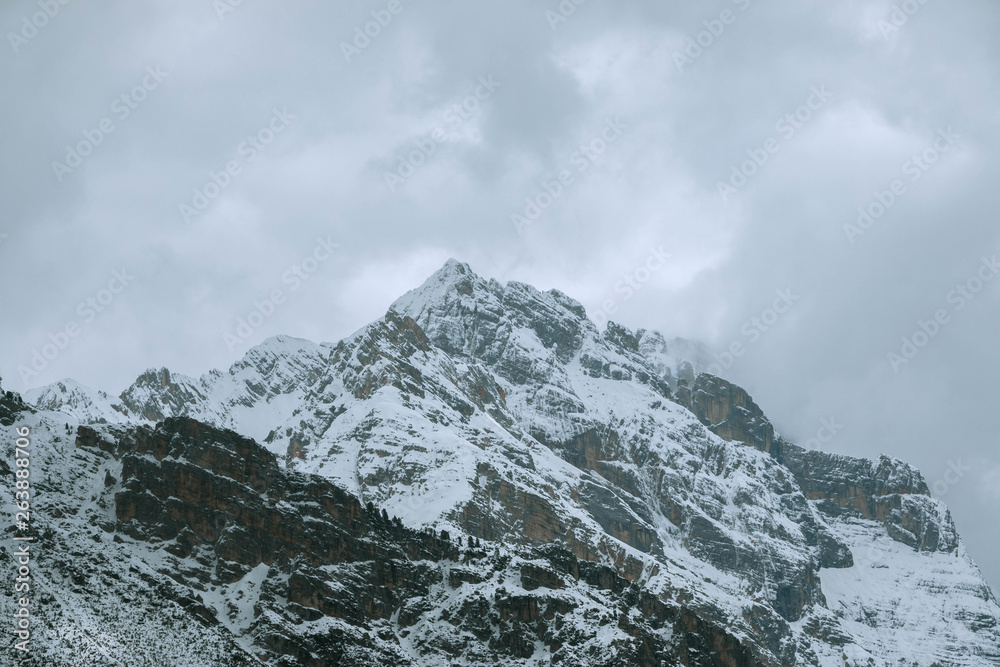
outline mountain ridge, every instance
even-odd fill
[[[534,550],[558,546],[576,561],[605,567],[650,604],[694,609],[698,618],[734,638],[750,664],[898,664],[985,665],[1000,657],[1000,607],[963,547],[946,507],[931,497],[919,470],[888,456],[874,461],[806,450],[782,439],[747,392],[704,371],[703,361],[676,358],[661,334],[610,324],[599,333],[580,304],[561,292],[479,277],[466,265],[450,259],[436,274],[394,302],[385,316],[334,345],[276,336],[253,348],[227,372],[211,371],[194,380],[162,369],[144,372],[115,402],[98,392],[42,388],[31,394],[46,419],[73,419],[78,426],[77,442],[128,442],[131,431],[188,418],[256,440],[284,470],[317,477],[400,520],[400,526],[482,541],[501,558],[526,559],[520,577],[535,581],[561,576],[553,560],[529,566]],[[546,630],[519,628],[517,647],[459,632],[458,653],[440,653],[438,645],[449,632],[429,625],[404,664],[434,664],[430,656],[476,656],[483,641],[509,664],[524,664],[532,656],[569,656],[575,648]],[[684,643],[655,623],[637,632],[667,655]],[[119,461],[105,460],[113,491],[125,484]],[[153,470],[131,483],[137,492],[164,484]],[[116,508],[112,533],[141,534]],[[738,664],[696,660],[689,651],[683,664]],[[226,565],[231,576],[250,577],[252,572]],[[179,531],[168,539],[184,554]],[[505,626],[498,620],[489,632],[495,639]],[[327,619],[321,596],[312,601]],[[943,585],[958,602],[938,595]],[[528,652],[529,635],[541,642]],[[430,602],[431,616],[445,609]]]

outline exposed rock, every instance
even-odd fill
[[[774,429],[761,410],[744,389],[715,376],[703,373],[695,379],[689,396],[685,393],[684,399],[678,398],[679,402],[689,408],[702,423],[725,440],[742,442],[765,452],[771,452],[774,436]]]
[[[443,657],[480,652],[517,659],[532,658],[540,641],[574,665],[588,654],[587,664],[660,665],[666,659],[682,665],[766,665],[723,627],[691,611],[639,591],[612,568],[577,559],[572,552],[558,548],[543,549],[514,565],[509,555],[489,559],[495,577],[516,576],[528,594],[507,594],[502,587],[487,595],[493,576],[455,565],[461,549],[443,535],[406,529],[321,478],[285,471],[274,456],[249,439],[184,418],[170,418],[153,429],[143,427],[109,438],[88,427],[79,427],[76,447],[120,462],[122,483],[114,498],[119,531],[181,558],[215,565],[209,582],[176,570],[169,575],[182,587],[163,592],[203,625],[220,626],[219,611],[205,604],[199,591],[205,585],[238,587],[259,565],[267,568],[255,614],[266,611],[253,625],[257,649],[267,655],[317,666],[367,664],[378,655],[383,664],[411,664],[398,654],[397,634],[437,616],[468,633],[460,640],[432,636],[423,649]],[[564,621],[589,598],[590,613],[602,613],[622,631],[615,654],[599,658],[601,646]],[[267,618],[284,617],[303,627],[336,618],[346,623],[345,629],[323,637],[307,631],[289,635]],[[433,594],[445,581],[450,589],[469,587],[470,593],[454,604]],[[371,644],[369,627],[385,640]],[[549,591],[569,591],[571,598],[550,596]]]

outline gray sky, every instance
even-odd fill
[[[191,375],[228,365],[254,344],[277,332],[333,342],[382,315],[390,302],[454,256],[485,276],[560,288],[597,314],[611,304],[615,321],[706,340],[720,351],[738,343],[724,374],[748,388],[785,436],[802,443],[821,434],[824,418],[839,425],[826,450],[868,456],[887,453],[915,463],[954,513],[959,529],[993,585],[1000,591],[1000,456],[997,449],[998,283],[988,260],[999,253],[1000,5],[993,1],[908,0],[908,15],[888,0],[825,2],[505,2],[266,3],[256,0],[66,4],[50,17],[35,3],[21,0],[0,7],[3,147],[0,234],[0,376],[16,391],[68,377],[117,394],[144,368],[164,366]],[[277,289],[284,301],[238,333],[237,323]],[[51,341],[43,371],[23,379],[18,371]]]

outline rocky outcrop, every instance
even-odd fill
[[[920,473],[910,465],[883,455],[876,461],[805,449],[782,441],[776,459],[794,474],[798,483],[807,497],[811,499],[829,499],[845,506],[850,504],[870,518],[873,514],[867,506],[867,499],[894,494],[910,494],[929,496],[929,490]]]
[[[4,391],[1,383],[0,385],[0,424],[7,426],[12,425],[20,413],[25,412],[31,413],[35,411],[31,406],[27,405],[19,394],[9,391]],[[0,378],[0,383],[2,382],[2,378]]]
[[[795,475],[796,480],[808,499],[819,501],[817,507],[827,515],[834,516],[850,513],[883,523],[890,537],[919,551],[953,552],[958,546],[958,536],[949,512],[942,513],[940,507],[931,499],[928,487],[919,471],[901,461],[885,456],[873,461],[806,449],[780,441],[778,460]]]
[[[130,412],[150,421],[157,421],[173,415],[183,414],[186,406],[205,400],[206,395],[203,387],[199,387],[196,382],[183,376],[172,376],[167,368],[147,370],[138,377],[134,384],[120,395],[121,404]]]
[[[678,402],[690,409],[701,422],[722,438],[729,441],[739,441],[765,452],[771,452],[774,441],[774,429],[763,412],[744,389],[727,381],[712,375],[702,373],[695,378],[693,386],[678,396]]]
[[[773,428],[761,410],[745,390],[729,382],[707,374],[700,374],[691,389],[680,379],[676,400],[690,409],[703,424],[725,440],[742,442],[770,454],[791,472],[806,499],[822,501],[818,506],[828,515],[837,516],[846,511],[852,511],[867,519],[877,520],[885,525],[891,537],[918,550],[938,550],[949,552],[957,548],[958,540],[950,516],[939,516],[938,508],[929,501],[929,489],[918,471],[903,462],[883,456],[876,462],[802,448],[775,437]],[[834,544],[825,534],[818,534],[815,539],[824,543],[820,562],[826,567],[849,566],[854,560],[843,546]]]
[[[138,429],[111,445],[85,427],[78,432],[77,445],[108,450],[121,461],[121,489],[114,496],[118,529],[138,539],[154,538],[175,543],[173,551],[182,558],[209,546],[216,557],[216,576],[222,581],[241,576],[261,563],[271,565],[279,556],[300,560],[315,568],[334,562],[413,560],[437,560],[456,555],[455,546],[435,536],[404,530],[363,507],[358,500],[322,478],[289,474],[279,465],[276,457],[249,439],[184,418],[170,418],[153,429]],[[385,549],[385,544],[393,544],[397,549]]]

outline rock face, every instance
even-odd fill
[[[699,374],[691,387],[678,401],[687,408],[706,426],[725,440],[742,442],[767,453],[771,452],[774,440],[774,429],[763,413],[745,390],[717,377],[707,374]]]
[[[931,498],[918,471],[892,458],[871,461],[804,450],[778,437],[763,412],[743,389],[704,372],[706,356],[697,345],[610,323],[602,334],[588,319],[581,305],[560,292],[481,278],[452,260],[423,285],[398,299],[383,318],[335,345],[282,337],[267,340],[230,368],[193,379],[163,370],[146,372],[116,400],[84,388],[48,387],[32,395],[37,413],[10,395],[0,401],[0,422],[30,421],[40,442],[37,468],[46,471],[35,516],[53,582],[100,576],[124,616],[116,616],[72,586],[45,620],[52,656],[85,655],[96,645],[124,664],[237,664],[257,657],[270,664],[349,665],[531,664],[598,665],[995,665],[1000,661],[1000,608],[962,545],[945,506]],[[127,615],[146,613],[159,622],[147,653],[136,654]],[[185,632],[201,633],[203,651],[182,662],[173,646]],[[85,610],[73,641],[57,639],[78,610]]]
[[[96,501],[114,515],[114,523],[98,522],[97,549],[83,542],[69,560],[46,564],[49,575],[104,580],[104,596],[121,596],[126,603],[151,604],[151,596],[161,596],[169,614],[182,614],[198,627],[196,634],[232,635],[249,640],[205,664],[250,665],[254,656],[273,664],[326,666],[440,664],[471,657],[517,662],[535,655],[540,644],[567,665],[735,665],[754,667],[764,664],[723,626],[679,600],[663,600],[618,575],[612,567],[578,559],[560,545],[499,552],[464,544],[446,533],[411,529],[318,476],[288,471],[274,455],[247,438],[185,418],[170,418],[153,428],[144,426],[113,433],[80,426],[75,438],[76,458],[89,464],[78,481],[96,487],[87,477],[111,479]],[[60,551],[59,539],[47,528],[38,545],[48,552]],[[58,652],[45,645],[40,664],[56,664]],[[136,561],[158,564],[155,573],[129,564]]]
[[[22,413],[29,412],[34,412],[34,409],[27,405],[19,394],[8,391],[4,391],[0,383],[0,424],[7,426],[11,426]],[[3,379],[0,379],[1,384]]]
[[[775,438],[773,426],[745,390],[715,376],[699,374],[691,391],[679,391],[677,401],[692,411],[701,422],[724,440],[742,442],[770,454],[794,475],[797,485],[808,500],[816,501],[817,510],[832,518],[855,512],[866,519],[878,521],[886,526],[889,536],[920,551],[940,551],[949,553],[958,548],[958,537],[946,509],[943,523],[938,515],[941,508],[929,498],[930,492],[920,473],[903,462],[883,456],[876,462],[805,449]],[[838,546],[823,559],[826,567],[836,567],[835,562],[850,566],[851,554]],[[687,384],[681,379],[682,390]]]
[[[365,513],[359,502],[322,478],[291,475],[279,467],[277,458],[246,437],[216,430],[188,418],[170,418],[153,431],[142,429],[117,443],[117,458],[121,460],[121,490],[114,497],[118,527],[138,539],[177,540],[177,555],[187,558],[195,549],[212,547],[226,570],[214,572],[219,581],[238,580],[261,563],[271,565],[278,555],[302,559],[314,567],[335,562],[344,562],[401,559],[404,552],[413,560],[438,560],[453,555],[451,545],[433,537],[406,543],[400,553],[381,550],[379,540],[361,542],[362,536],[384,527],[373,512]],[[94,446],[98,434],[81,427],[77,446]],[[394,543],[408,536],[393,535]],[[296,511],[289,512],[284,503],[291,505]]]

